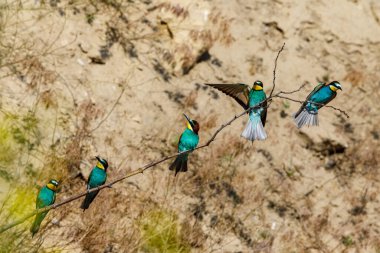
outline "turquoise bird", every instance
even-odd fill
[[[195,120],[191,120],[188,116],[184,114],[184,115],[187,120],[187,128],[182,134],[179,139],[178,146],[178,152],[184,152],[182,151],[192,150],[196,148],[199,142],[199,138],[198,133],[200,129],[200,127],[199,123]],[[184,153],[186,154],[181,154],[177,156],[173,163],[169,166],[169,170],[175,170],[175,176],[176,176],[178,172],[186,172],[188,169],[187,164],[189,153]]]
[[[267,112],[267,106],[266,95],[263,89],[263,83],[260,81],[255,81],[251,89],[247,84],[238,83],[240,84],[211,84],[205,83],[208,85],[219,90],[235,99],[246,111],[249,108],[258,105],[260,107],[250,110],[249,115],[249,120],[241,136],[248,140],[252,141],[257,140],[265,140],[267,137],[264,127],[266,122]]]
[[[87,185],[87,190],[89,191],[90,189],[98,187],[102,185],[106,182],[107,177],[107,173],[108,163],[106,160],[96,156],[97,161],[98,160],[97,164],[92,170],[89,176],[88,182]],[[84,211],[89,208],[90,205],[95,198],[99,192],[99,190],[98,190],[91,192],[87,193],[87,194],[84,200],[81,205],[81,207]]]
[[[328,84],[321,83],[315,87],[313,91],[310,93],[301,107],[293,116],[296,124],[298,128],[300,128],[305,125],[308,126],[316,126],[319,124],[318,117],[318,110],[335,98],[338,90],[342,90],[341,83],[334,81]]]
[[[42,187],[39,192],[36,201],[36,209],[40,209],[51,205],[54,204],[56,197],[56,192],[59,185],[58,181],[52,179],[49,182],[46,186]],[[37,233],[43,220],[47,214],[48,212],[47,210],[46,212],[38,213],[36,216],[32,226],[30,230],[32,234],[32,237]]]

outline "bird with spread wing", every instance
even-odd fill
[[[219,90],[235,99],[242,107],[246,110],[251,107],[255,107],[249,112],[249,120],[244,130],[241,135],[248,140],[252,141],[257,140],[264,140],[268,137],[264,129],[267,113],[267,106],[266,95],[263,89],[263,83],[260,81],[255,81],[251,89],[247,84],[240,83],[236,84],[216,84],[206,83],[206,85],[210,86]]]

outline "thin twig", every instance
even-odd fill
[[[284,91],[280,91],[278,94],[278,95],[283,94],[292,94],[298,92],[306,86],[306,83],[302,84],[297,90],[290,91],[288,92]]]
[[[283,50],[285,45],[285,43],[283,43],[282,47],[280,49],[277,54],[276,58],[275,59],[275,65],[273,71],[273,86],[271,91],[269,97],[272,97],[273,91],[274,93],[275,85],[276,75],[277,63],[279,56]]]
[[[112,113],[116,106],[119,102],[122,96],[125,91],[125,88],[124,85],[120,94],[114,103],[112,107],[105,117],[99,122],[97,126],[90,130],[90,134],[91,133],[98,129],[108,118]]]
[[[343,110],[339,108],[333,107],[335,106],[320,104],[322,103],[317,103],[312,101],[308,101],[306,102],[310,103],[317,105],[323,105],[324,107],[331,108],[338,111],[343,114],[348,118],[349,118],[349,115]],[[294,102],[301,103],[301,104],[305,103],[306,101],[297,100],[295,99],[283,96],[282,97],[279,93],[278,95],[272,97],[276,97],[281,98],[287,100],[289,100]]]

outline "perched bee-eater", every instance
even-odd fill
[[[184,114],[184,115],[187,120],[187,128],[182,134],[179,139],[178,146],[178,152],[184,152],[182,151],[192,150],[196,148],[199,142],[199,138],[198,133],[200,128],[199,123],[195,120],[191,120],[188,116]],[[189,154],[190,153],[186,153],[177,156],[174,162],[170,165],[169,169],[171,170],[175,170],[175,176],[176,176],[178,172],[185,172],[188,170],[187,166],[187,162]]]
[[[93,188],[99,187],[105,183],[107,178],[107,174],[108,162],[104,159],[97,156],[96,157],[97,161],[98,160],[97,164],[92,170],[89,176],[89,178],[87,184],[87,189],[88,191]],[[91,192],[89,192],[82,203],[81,207],[84,211],[87,209],[99,192],[99,190]]]
[[[305,101],[302,105],[298,112],[293,115],[296,124],[298,128],[300,128],[305,125],[310,126],[315,126],[319,124],[318,117],[318,110],[335,98],[338,90],[342,90],[340,83],[336,81],[329,83],[330,84],[321,83],[315,87],[313,91],[309,94]]]
[[[49,182],[46,186],[42,187],[39,192],[36,201],[36,209],[40,209],[51,205],[54,204],[56,196],[56,192],[59,185],[58,181],[52,179]],[[34,222],[30,230],[32,234],[32,237],[37,233],[40,227],[40,225],[47,214],[48,212],[47,210],[46,212],[38,213],[35,218]]]
[[[248,85],[239,83],[240,84],[206,84],[221,91],[235,99],[243,108],[247,110],[248,108],[253,107],[260,104],[260,106],[249,111],[249,120],[246,127],[241,135],[248,140],[252,141],[257,140],[264,140],[268,137],[264,129],[267,113],[267,106],[266,95],[263,89],[263,83],[260,81],[255,81],[251,89],[250,89]]]

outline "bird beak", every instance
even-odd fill
[[[189,123],[191,122],[191,119],[185,114],[183,114],[185,118],[186,118]]]
[[[187,119],[188,123],[189,124],[187,124],[189,129],[193,130],[193,128],[191,120],[186,114],[183,114],[186,119]]]
[[[100,163],[101,161],[99,156],[95,156],[96,160],[97,159]]]
[[[342,88],[341,87],[337,88],[340,89],[342,92]]]

